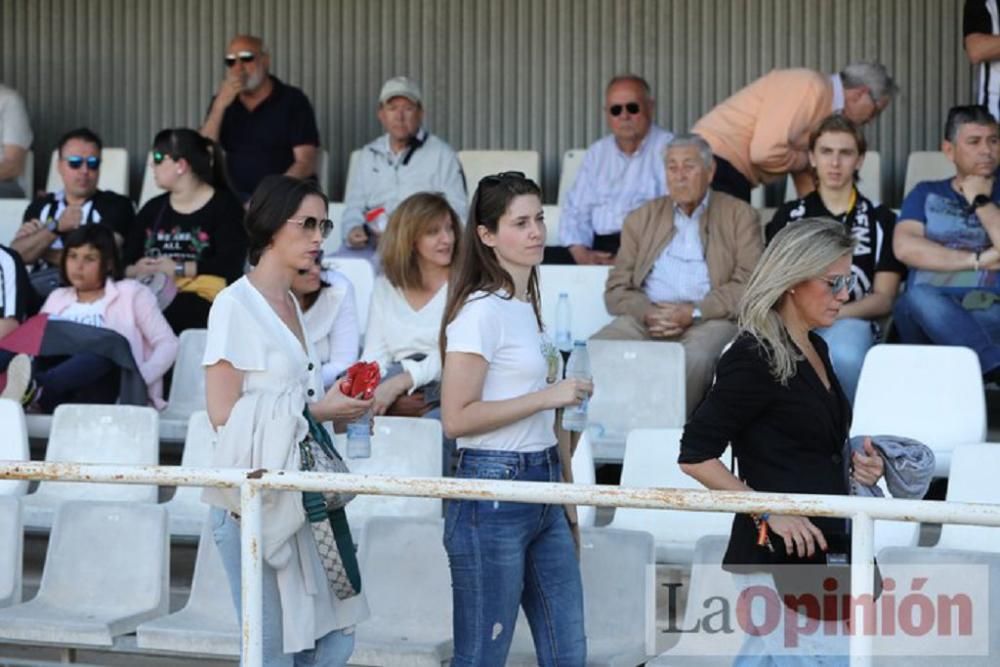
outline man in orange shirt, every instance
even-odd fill
[[[772,182],[792,174],[799,196],[804,196],[814,189],[808,158],[809,136],[830,113],[841,113],[859,126],[874,120],[888,105],[899,89],[885,67],[876,63],[854,63],[831,77],[809,69],[774,70],[740,90],[711,110],[695,124],[692,131],[707,139],[717,162],[712,188],[749,201],[752,188],[762,183]]]

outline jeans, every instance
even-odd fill
[[[853,403],[862,366],[866,353],[875,344],[871,321],[855,318],[846,318],[835,321],[832,326],[815,331],[828,345],[832,365],[846,397],[853,406]]]
[[[970,348],[977,354],[984,375],[1000,368],[1000,348],[996,341],[1000,340],[1000,302],[982,310],[967,310],[961,306],[962,295],[950,293],[928,285],[918,285],[907,288],[897,299],[893,312],[895,325],[903,343],[962,346]]]
[[[355,637],[353,628],[335,630],[316,640],[315,648],[292,654],[284,654],[282,648],[283,636],[281,606],[275,570],[264,562],[263,567],[263,666],[268,667],[343,667],[353,653]],[[228,512],[217,507],[211,507],[210,518],[214,540],[219,550],[238,615],[241,619],[241,596],[240,525]]]
[[[34,363],[33,377],[42,390],[38,403],[43,412],[52,413],[58,405],[70,402],[77,402],[95,404],[112,404],[116,402],[119,392],[119,367],[109,358],[90,352],[81,351],[69,356],[61,357],[37,357]]]
[[[464,500],[447,502],[444,539],[452,576],[454,649],[453,666],[500,666],[506,663],[519,608],[523,606],[532,634],[539,666],[578,667],[586,663],[582,583],[573,537],[562,506],[506,502]],[[531,453],[462,449],[456,475],[460,478],[556,482],[562,478],[556,446],[543,451]]]

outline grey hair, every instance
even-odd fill
[[[848,65],[839,73],[845,89],[858,88],[864,86],[868,87],[874,100],[878,101],[887,97],[892,97],[899,92],[899,88],[883,64],[868,62],[861,62]]]
[[[773,239],[767,247],[750,277],[739,307],[738,320],[739,329],[752,335],[761,345],[768,359],[771,374],[779,383],[786,385],[796,372],[795,365],[801,356],[793,342],[778,311],[788,291],[800,283],[821,276],[825,268],[842,257],[853,253],[855,241],[844,224],[829,218],[808,218],[787,225]]]
[[[608,83],[605,89],[605,96],[610,92],[611,88],[620,83],[632,83],[638,86],[644,94],[647,100],[653,100],[651,88],[648,82],[642,77],[636,74],[628,73],[615,75]]]
[[[697,134],[689,133],[683,133],[674,136],[663,151],[663,158],[665,163],[670,149],[694,146],[697,148],[704,164],[705,168],[709,170],[713,167],[714,161],[714,157],[711,147],[706,140]]]

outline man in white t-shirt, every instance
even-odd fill
[[[21,198],[30,197],[32,193],[24,192],[18,181],[24,170],[27,152],[31,145],[33,136],[24,102],[20,95],[13,89],[0,84],[0,198]],[[4,243],[10,239],[0,239]]]

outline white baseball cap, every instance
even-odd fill
[[[419,105],[422,105],[422,98],[420,89],[417,83],[405,76],[399,76],[388,79],[384,84],[379,95],[379,105],[383,104],[387,101],[395,97],[404,97]]]

